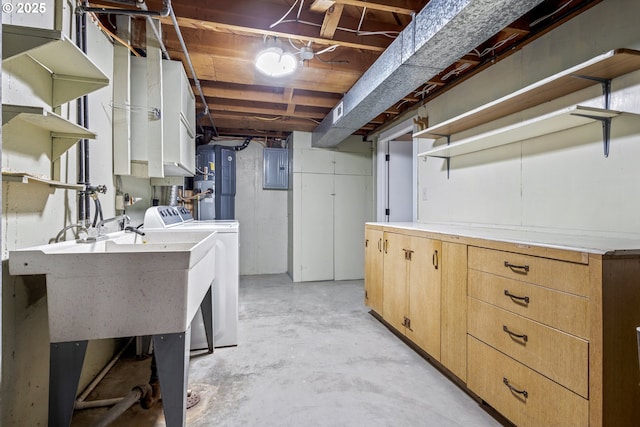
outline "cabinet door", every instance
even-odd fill
[[[371,219],[372,205],[371,177],[350,175],[335,175],[334,230],[334,280],[349,280],[362,279],[364,275],[364,250],[362,246],[364,235],[364,224]]]
[[[383,268],[384,271],[383,276],[383,307],[384,319],[392,326],[399,331],[405,333],[405,324],[407,296],[408,263],[405,257],[405,250],[409,250],[411,238],[408,236],[392,233],[385,232],[383,242],[384,259]]]
[[[383,244],[383,231],[366,228],[365,231],[365,304],[378,314],[384,315],[383,308],[383,263],[384,261],[382,248]]]
[[[334,276],[334,243],[333,234],[334,224],[333,220],[334,206],[334,180],[332,175],[320,174],[301,174],[300,245],[299,261],[300,269],[300,281],[332,280]]]
[[[438,240],[413,237],[410,244],[411,254],[411,259],[408,263],[409,269],[408,285],[409,291],[407,316],[410,320],[410,326],[406,332],[407,337],[437,360],[440,360],[440,327],[441,287],[442,243]]]
[[[441,363],[460,379],[466,383],[467,365],[467,270],[467,246],[462,244],[443,242],[442,247],[443,254],[442,267],[441,324]]]

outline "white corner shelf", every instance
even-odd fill
[[[78,184],[69,184],[36,176],[26,172],[6,171],[2,171],[3,182],[15,182],[23,184],[31,184],[31,183],[47,185],[53,188],[67,189],[72,190],[80,191],[84,189],[84,185]]]
[[[432,157],[449,158],[505,145],[585,125],[601,119],[607,120],[622,113],[617,111],[581,106],[577,105],[557,111],[528,120],[464,139],[449,145],[440,146],[417,155],[421,157]]]
[[[587,61],[548,77],[503,97],[413,134],[413,138],[429,138],[436,139],[449,136],[470,129],[497,119],[541,104],[599,83],[603,85],[603,90],[607,99],[611,79],[640,69],[640,51],[628,49],[616,49],[595,57]],[[604,108],[608,108],[607,101]]]
[[[38,28],[18,26],[5,24],[2,28],[2,58],[3,62],[25,55],[33,59],[28,67],[43,68],[50,73],[52,81],[52,107],[56,107],[70,101],[108,85],[109,79],[71,40],[60,31]],[[28,69],[21,69],[21,74],[29,75],[34,72]]]
[[[35,126],[50,131],[50,135],[52,140],[52,150],[51,155],[53,160],[57,159],[74,145],[79,139],[95,139],[97,134],[81,126],[71,122],[52,112],[40,107],[21,106],[4,104],[2,106],[2,125],[4,126],[14,120],[19,120],[30,126]]]

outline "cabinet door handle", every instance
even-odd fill
[[[378,243],[378,251],[381,252],[382,252],[382,238],[379,238]]]
[[[407,260],[411,261],[412,259],[412,253],[415,251],[407,249],[403,249],[403,250],[405,254],[405,260]]]
[[[525,296],[523,297],[512,294],[507,290],[505,288],[504,293],[504,295],[514,300],[524,301],[524,303],[529,304],[530,300],[531,299],[527,296]]]
[[[528,336],[525,334],[517,334],[509,330],[507,326],[505,325],[503,325],[503,331],[510,335],[511,337],[521,339],[525,342],[529,341],[528,340]]]
[[[520,265],[512,264],[507,261],[504,261],[504,266],[512,270],[524,270],[524,274],[527,274],[525,273],[529,272],[529,265]]]
[[[387,254],[388,248],[388,241],[389,240],[385,239],[383,245],[383,249],[385,254]]]
[[[510,390],[510,391],[514,393],[523,395],[526,398],[528,398],[528,392],[525,390],[520,390],[511,385],[506,377],[503,377],[503,382]]]
[[[365,247],[369,247],[368,246],[369,239],[365,239]]]
[[[435,268],[436,269],[438,269],[439,262],[438,255],[438,250],[435,250],[434,255],[433,253],[432,261]]]

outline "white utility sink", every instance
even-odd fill
[[[9,259],[9,270],[12,275],[46,274],[50,343],[183,332],[187,330],[214,278],[215,252],[215,232],[196,230],[165,230],[145,230],[144,236],[128,232],[107,233],[106,239],[90,243],[64,242],[11,251]]]

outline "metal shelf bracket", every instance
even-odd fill
[[[611,83],[612,79],[602,78],[584,75],[574,75],[574,77],[593,81],[601,83],[604,101],[604,109],[610,109],[611,97]],[[607,158],[609,154],[610,144],[611,122],[611,118],[596,117],[588,115],[582,115],[582,116],[601,121],[603,131],[603,135],[604,157]]]
[[[446,138],[447,142],[447,146],[451,145],[450,144],[451,135],[450,134],[444,135],[446,134],[433,134],[433,135]],[[448,180],[450,177],[450,157],[446,157],[447,178]]]
[[[611,123],[612,117],[602,117],[584,114],[575,114],[576,116],[580,116],[600,121],[602,124],[603,140],[603,144],[604,156],[606,159],[609,155],[610,145]]]

